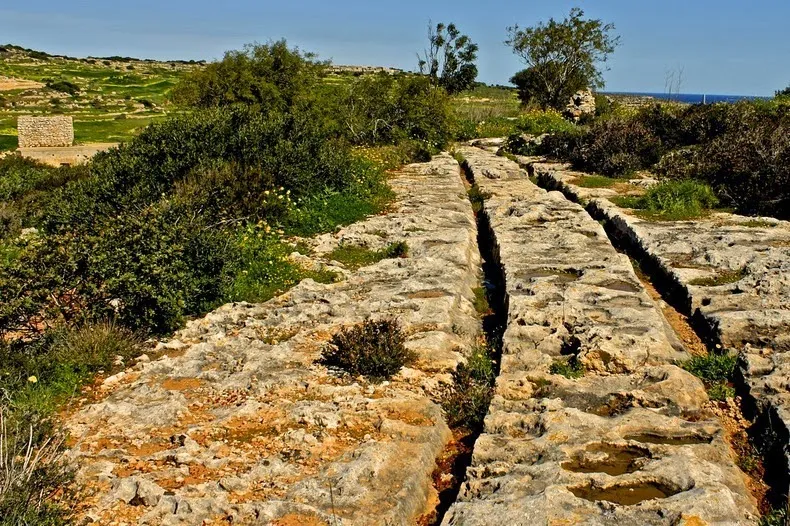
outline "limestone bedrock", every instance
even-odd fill
[[[707,337],[723,350],[740,354],[739,370],[751,398],[773,431],[786,437],[790,428],[790,288],[790,223],[772,218],[743,216],[727,213],[712,213],[705,217],[689,221],[651,221],[642,219],[616,206],[608,198],[614,193],[610,190],[580,188],[572,183],[580,174],[561,164],[531,162],[530,167],[547,187],[557,188],[573,199],[587,202],[587,209],[595,216],[605,219],[622,239],[627,240],[635,253],[651,262],[671,291],[685,302],[684,310],[704,328]],[[785,473],[790,472],[790,453],[784,445]]]
[[[444,154],[425,164],[407,166],[390,180],[398,198],[391,212],[350,226],[319,241],[324,252],[341,243],[379,243],[407,241],[410,257],[385,260],[349,274],[343,282],[323,286],[307,279],[287,293],[264,304],[229,304],[189,324],[170,341],[159,343],[162,358],[141,357],[134,367],[105,381],[101,398],[79,409],[65,422],[75,441],[71,454],[80,467],[79,479],[95,492],[85,503],[84,517],[102,524],[192,525],[231,519],[233,524],[332,524],[357,525],[413,524],[437,503],[431,475],[451,435],[433,395],[475,343],[481,327],[472,304],[480,270],[475,221],[455,160]],[[408,336],[406,345],[417,353],[418,361],[387,382],[376,384],[344,376],[317,363],[323,345],[335,331],[367,318],[397,317]]]
[[[477,148],[466,147],[459,150],[481,191],[489,195],[484,207],[505,277],[508,300],[508,320],[495,396],[485,420],[485,428],[476,445],[465,485],[442,523],[448,526],[579,524],[607,525],[642,524],[755,524],[758,513],[717,420],[706,412],[707,395],[701,381],[673,364],[689,358],[638,279],[627,257],[615,251],[601,225],[559,192],[547,192],[534,185],[515,163]],[[573,380],[552,372],[554,363],[576,361],[584,370],[583,377]]]

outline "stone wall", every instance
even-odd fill
[[[71,116],[51,116],[43,117],[21,116],[18,119],[18,139],[20,148],[47,147],[65,147],[72,146],[74,139],[73,121]]]

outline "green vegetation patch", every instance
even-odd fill
[[[255,226],[248,226],[240,231],[237,238],[237,245],[240,255],[238,262],[234,265],[230,282],[224,296],[229,301],[264,302],[286,291],[304,279],[310,278],[320,283],[333,283],[340,278],[335,272],[306,270],[288,258],[294,247],[281,241],[280,237],[266,232],[266,228],[262,223]]]
[[[372,250],[365,247],[350,245],[340,245],[326,256],[328,259],[340,262],[350,270],[356,270],[362,267],[374,264],[384,259],[390,259],[407,257],[408,253],[408,244],[402,242],[395,242],[380,250]]]
[[[608,188],[613,186],[618,183],[618,179],[603,176],[589,175],[583,175],[570,182],[577,186],[587,188]]]
[[[735,283],[743,279],[748,273],[747,267],[742,267],[744,268],[733,270],[729,270],[718,273],[716,276],[707,278],[700,278],[689,281],[689,285],[710,287],[719,286]]]
[[[722,401],[733,397],[735,392],[730,384],[732,379],[737,362],[737,355],[730,353],[709,353],[708,355],[702,356],[697,356],[679,365],[684,369],[703,380],[708,391],[709,397],[713,400]]]
[[[487,289],[483,286],[473,288],[474,298],[474,306],[477,314],[483,316],[491,313],[491,309],[490,304],[488,298],[488,293]]]
[[[577,379],[583,377],[585,373],[584,365],[574,356],[569,359],[560,359],[551,364],[549,371],[551,374],[555,374],[563,376],[569,379]]]
[[[642,196],[617,196],[609,198],[615,205],[625,208],[638,209],[637,216],[645,220],[662,221],[679,221],[697,219],[706,215],[720,202],[708,184],[693,180],[669,180],[653,186]]]

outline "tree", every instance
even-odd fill
[[[429,21],[428,33],[429,39],[429,48],[425,50],[423,56],[418,55],[418,63],[420,72],[429,76],[433,84],[444,87],[451,94],[460,92],[470,88],[474,85],[478,72],[475,62],[477,58],[478,46],[466,35],[462,35],[453,22],[448,25],[439,22],[434,28]]]
[[[222,61],[209,63],[205,68],[196,70],[184,77],[174,89],[171,96],[176,103],[205,108],[220,107],[238,104],[258,106],[263,110],[275,110],[284,111],[311,97],[311,88],[316,85],[327,63],[317,61],[314,54],[301,52],[298,48],[290,49],[284,39],[264,45],[259,44],[247,45],[242,51],[227,51]]]
[[[790,97],[790,86],[789,86],[785,88],[786,89],[776,91],[775,94],[776,97]]]
[[[612,34],[615,28],[613,24],[605,24],[599,19],[592,20],[584,19],[584,12],[579,8],[573,8],[565,19],[559,23],[552,18],[533,27],[522,29],[517,25],[508,28],[509,39],[505,41],[528,67],[514,76],[511,82],[517,85],[522,102],[535,102],[546,108],[563,109],[572,95],[578,90],[590,87],[601,88],[604,84],[599,64],[606,61],[619,43],[619,37]]]

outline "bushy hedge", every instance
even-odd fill
[[[433,85],[428,77],[409,75],[382,74],[361,77],[353,82],[339,99],[339,113],[342,117],[342,131],[353,143],[362,145],[395,144],[408,140],[418,141],[430,149],[442,148],[451,137],[451,122],[450,99],[444,89]]]
[[[732,207],[743,213],[790,217],[790,105],[777,101],[753,101],[733,104],[678,106],[654,105],[627,117],[615,116],[597,121],[582,131],[560,133],[543,141],[539,149],[541,153],[571,162],[577,169],[596,172],[611,176],[624,176],[640,169],[652,169],[664,177],[674,179],[694,179],[707,183],[713,188],[723,205]]]
[[[205,311],[222,299],[228,277],[225,271],[240,256],[232,232],[242,225],[263,220],[273,225],[281,222],[318,196],[368,193],[379,173],[360,161],[342,141],[332,138],[308,112],[264,115],[246,108],[199,111],[152,126],[131,142],[99,156],[90,166],[89,175],[55,191],[40,222],[41,235],[14,241],[16,256],[8,261],[0,278],[0,332],[35,329],[44,320],[76,322],[114,316],[122,325],[156,333],[166,332],[177,327],[185,315]]]

